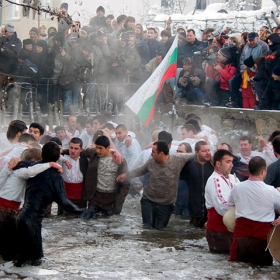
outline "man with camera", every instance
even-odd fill
[[[200,52],[206,48],[207,48],[207,44],[208,43],[197,40],[195,32],[193,29],[188,29],[186,35],[186,42],[182,44],[178,47],[178,68],[184,67],[183,66],[183,60],[185,57],[189,58],[193,58],[195,62],[197,67],[201,68],[202,60],[199,54],[195,56],[195,52]]]

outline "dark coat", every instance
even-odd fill
[[[18,57],[21,51],[22,43],[20,39],[18,38],[16,33],[14,33],[11,37],[7,38],[6,37],[2,38],[1,39],[1,44],[0,48],[4,48],[4,52],[0,52],[0,71],[1,71],[8,74],[14,74],[14,70],[15,72],[17,67],[18,61]]]
[[[35,260],[43,257],[42,240],[41,233],[42,221],[44,217],[47,206],[54,201],[60,206],[64,208],[67,211],[79,214],[83,212],[77,209],[74,204],[73,204],[67,199],[65,191],[62,177],[55,168],[51,168],[27,180],[25,199],[23,207],[16,219],[16,223],[18,234],[18,253],[17,262],[21,264],[29,260]],[[26,162],[22,162],[16,167],[26,167]],[[27,163],[29,166],[35,163]]]
[[[280,110],[280,82],[278,81],[276,81],[272,78],[271,78],[268,83],[266,88],[260,101],[258,107],[261,110]]]
[[[196,66],[201,68],[202,62],[202,57],[199,55],[194,55],[194,52],[196,52],[204,50],[206,47],[207,49],[207,43],[195,39],[194,43],[192,44],[188,42],[183,43],[179,45],[178,50],[178,59],[177,64],[178,62],[178,68],[182,68],[183,66],[183,62],[182,62],[185,57],[192,58],[193,58],[196,63]]]
[[[269,83],[268,82],[272,74],[272,72],[273,68],[280,65],[280,44],[273,44],[274,46],[273,50],[270,51],[261,61],[260,65],[254,78],[255,81],[259,81],[263,79],[264,79],[265,83]]]
[[[150,41],[148,39],[147,42],[147,51],[145,60],[143,64],[147,64],[150,60],[154,58],[159,51],[165,52],[165,48],[163,43],[155,39]]]
[[[196,157],[186,164],[182,170],[180,179],[182,179],[186,181],[188,185],[189,191],[189,213],[192,218],[203,219],[207,219],[207,213],[205,205],[205,186],[209,177],[210,177],[214,170],[213,165],[209,162],[207,162],[203,165],[198,162]]]
[[[104,30],[107,26],[106,19],[105,17],[101,17],[95,16],[90,19],[89,25],[92,27],[93,27],[94,31],[99,31],[99,30],[104,28]]]
[[[83,196],[84,200],[88,201],[90,206],[93,197],[96,191],[97,187],[98,166],[99,158],[96,153],[95,149],[87,149],[82,153],[89,158],[89,162],[87,172],[85,178],[84,191]],[[114,214],[120,214],[125,198],[129,191],[130,184],[130,180],[126,180],[123,182],[117,182],[117,187],[114,205]],[[119,165],[117,174],[119,175],[127,172],[128,170],[127,164],[125,160]]]

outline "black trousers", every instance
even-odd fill
[[[173,204],[164,205],[160,205],[148,199],[144,198],[141,199],[141,204],[142,218],[144,226],[152,227],[161,230],[165,227],[166,227],[168,223],[174,208]]]

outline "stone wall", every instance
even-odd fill
[[[280,130],[280,112],[276,111],[258,111],[247,109],[238,109],[218,107],[208,107],[192,105],[175,105],[176,113],[177,113],[174,119],[173,131],[172,128],[172,107],[171,103],[166,105],[158,105],[156,108],[153,122],[151,124],[151,132],[155,129],[163,129],[168,131],[172,131],[173,137],[180,140],[177,130],[178,126],[184,123],[184,116],[188,113],[195,113],[200,116],[204,124],[205,124],[216,130],[219,138],[219,142],[226,142],[232,145],[234,150],[238,151],[237,146],[239,137],[243,135],[247,135],[253,140],[254,149],[257,149],[259,136],[261,136],[267,139],[273,131]],[[133,120],[133,115],[128,110],[126,111],[124,121]]]

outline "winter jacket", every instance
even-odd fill
[[[228,63],[222,69],[218,70],[220,77],[220,89],[225,90],[229,90],[229,80],[235,75],[236,69],[232,64]]]
[[[271,78],[268,83],[266,88],[260,101],[258,107],[261,110],[280,110],[280,81],[276,81],[272,78]]]
[[[105,29],[107,26],[106,22],[106,18],[104,16],[102,17],[95,16],[90,19],[89,25],[94,28],[94,30],[95,32],[103,28]]]
[[[259,39],[257,44],[256,46],[252,48],[248,43],[245,45],[241,54],[240,61],[240,72],[243,72],[244,70],[244,60],[252,56],[254,60],[255,59],[259,57],[267,55],[268,51],[269,53],[269,48],[267,44],[263,41]]]
[[[1,71],[8,74],[13,74],[15,71],[17,67],[18,62],[18,58],[21,51],[22,43],[20,39],[17,36],[16,31],[12,36],[8,37],[2,37],[1,40],[1,44],[0,48],[5,50],[4,51],[0,51],[0,71]]]

